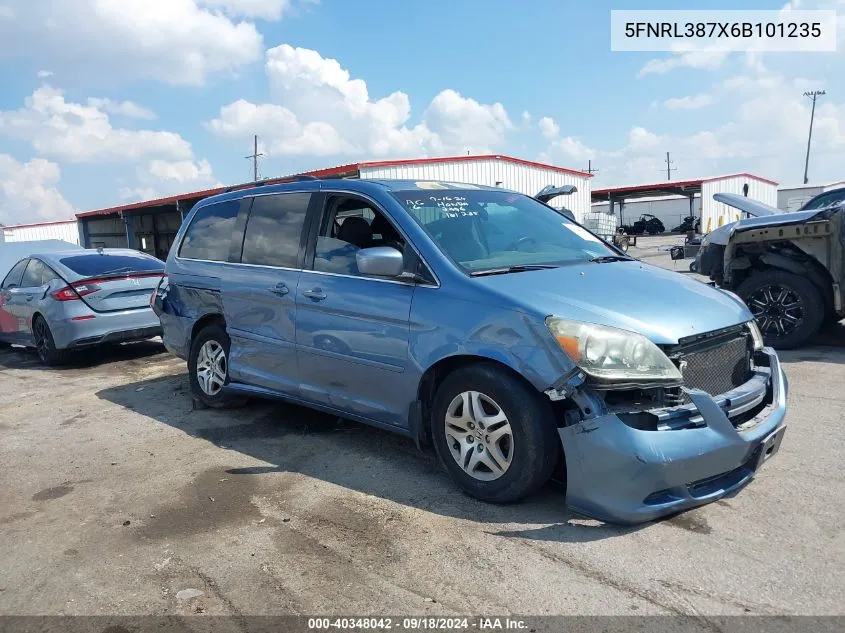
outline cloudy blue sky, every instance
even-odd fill
[[[826,88],[816,113],[811,175],[813,181],[845,180],[845,0],[795,0],[786,6],[838,10],[838,53],[615,53],[610,51],[610,4],[557,0],[318,0],[0,0],[0,224],[62,219],[80,211],[249,180],[252,134],[261,135],[263,177],[362,160],[496,152],[583,169],[590,159],[599,170],[593,186],[660,180],[666,150],[672,153],[678,179],[745,170],[792,184],[801,181],[809,110],[804,90]],[[616,2],[615,8],[741,8],[734,2]],[[744,0],[741,9],[782,9],[784,1]]]

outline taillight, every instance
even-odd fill
[[[58,301],[66,301],[77,300],[82,297],[98,291],[100,289],[99,285],[87,283],[89,284],[81,284],[65,287],[52,293],[51,296]]]

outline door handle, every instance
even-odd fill
[[[280,296],[283,296],[289,293],[288,287],[283,283],[278,283],[272,290],[273,293]]]
[[[303,291],[303,295],[313,300],[317,301],[321,301],[327,298],[327,294],[324,294],[321,288],[317,287],[310,290]]]

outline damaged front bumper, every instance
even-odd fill
[[[715,397],[699,390],[686,390],[693,403],[684,406],[651,410],[634,414],[607,412],[559,429],[566,456],[568,506],[577,512],[608,522],[633,524],[651,520],[716,500],[740,488],[752,479],[763,463],[777,451],[785,429],[784,423],[788,384],[775,352],[767,347],[759,353],[760,360],[750,381],[727,393]]]

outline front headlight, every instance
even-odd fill
[[[639,383],[678,383],[682,381],[682,376],[677,368],[657,346],[645,337],[635,332],[587,323],[567,320],[551,316],[546,319],[547,325],[565,353],[589,375],[603,382]]]
[[[747,324],[751,333],[754,347],[754,351],[760,350],[764,347],[764,343],[763,336],[755,319],[751,321],[747,322]]]

